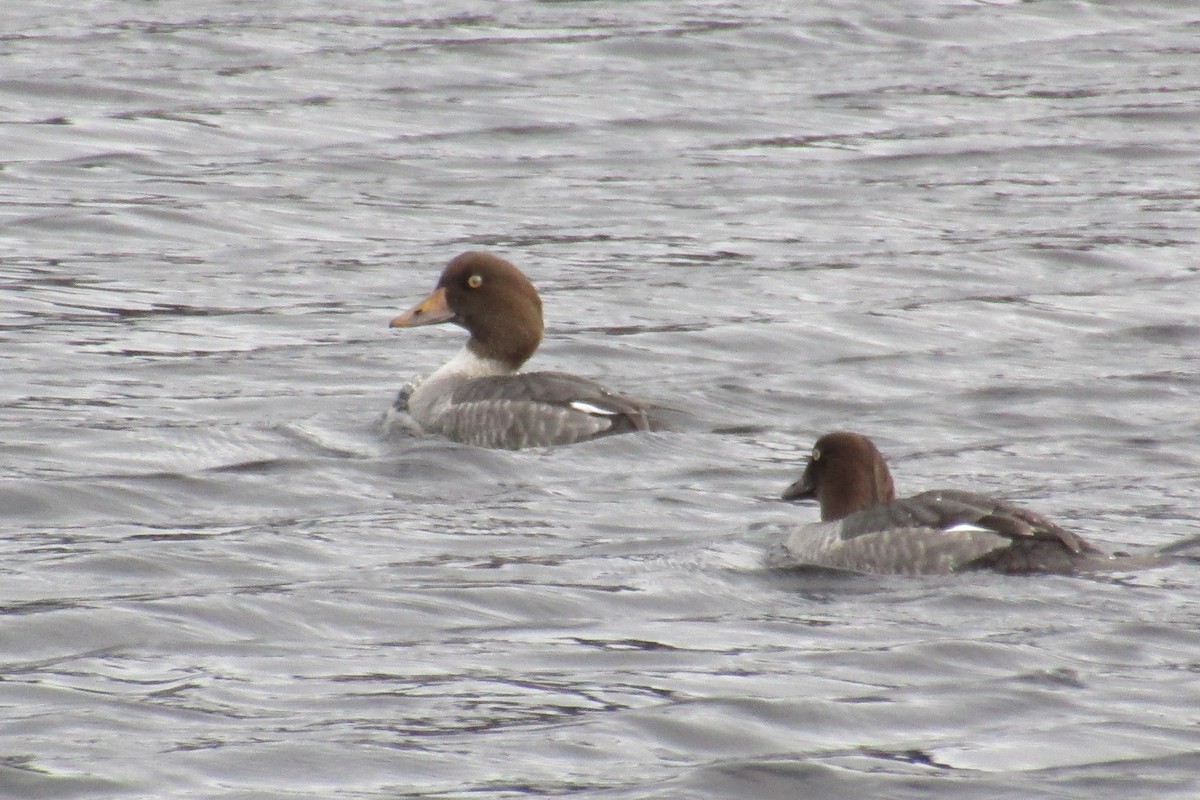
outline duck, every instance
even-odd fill
[[[493,449],[517,449],[571,444],[609,435],[651,430],[648,404],[608,390],[590,379],[557,371],[519,371],[541,344],[544,329],[541,299],[532,283],[514,264],[499,255],[484,251],[468,251],[455,256],[444,268],[433,292],[390,322],[390,328],[407,328],[451,322],[466,329],[470,335],[465,347],[427,378],[403,387],[388,415],[404,415],[420,433],[440,435],[454,441]]]
[[[863,573],[916,575],[985,570],[1014,574],[1043,573],[1067,574],[1104,568],[1113,558],[1075,533],[1026,508],[1004,500],[965,490],[937,489],[897,500],[892,476],[883,455],[869,437],[849,431],[835,431],[821,436],[812,448],[801,476],[783,491],[782,500],[817,500],[822,521],[789,528],[775,545],[774,561],[780,564],[829,568]]]

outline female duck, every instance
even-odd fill
[[[991,569],[1005,573],[1066,572],[1104,567],[1110,558],[1078,535],[1037,514],[1009,502],[966,491],[935,490],[896,500],[892,478],[881,453],[867,437],[847,431],[822,435],[813,448],[802,476],[782,493],[785,500],[817,499],[823,521],[791,529],[779,544],[778,560],[782,562],[881,574],[943,574],[972,569]]]
[[[391,321],[390,327],[409,327],[450,322],[463,326],[471,335],[464,349],[426,379],[401,391],[391,413],[408,415],[424,433],[439,434],[456,441],[492,448],[520,449],[524,447],[568,444],[612,434],[651,429],[644,405],[614,393],[587,379],[559,372],[517,372],[538,347],[544,331],[540,298],[530,281],[509,261],[487,252],[464,252],[450,261],[431,295]]]

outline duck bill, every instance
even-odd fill
[[[453,320],[454,313],[447,304],[447,295],[444,287],[439,287],[426,298],[402,314],[392,319],[388,326],[392,328],[413,327],[447,322]]]
[[[815,498],[815,484],[810,474],[810,470],[806,469],[800,478],[787,487],[781,495],[781,499],[788,501],[810,500]]]

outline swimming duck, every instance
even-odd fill
[[[390,322],[390,327],[401,328],[452,322],[465,328],[471,335],[461,352],[424,380],[401,391],[392,412],[407,413],[422,431],[477,446],[508,449],[568,444],[619,433],[649,430],[651,426],[645,405],[615,393],[586,378],[560,372],[518,372],[519,368],[534,354],[543,336],[542,303],[532,283],[510,262],[490,252],[470,251],[456,256],[446,266],[432,294]]]
[[[972,492],[956,490],[935,490],[896,500],[893,480],[884,458],[872,441],[861,434],[839,431],[820,436],[812,450],[802,476],[781,494],[784,500],[817,499],[822,521],[790,529],[778,544],[777,558],[782,562],[881,574],[944,574],[973,569],[990,569],[1007,573],[1066,573],[1103,567],[1111,558],[1076,534],[1027,509],[1005,501]]]

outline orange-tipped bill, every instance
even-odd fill
[[[454,312],[448,307],[446,291],[443,287],[439,287],[425,299],[407,311],[391,320],[389,327],[393,328],[404,327],[414,327],[451,321],[454,317]]]

